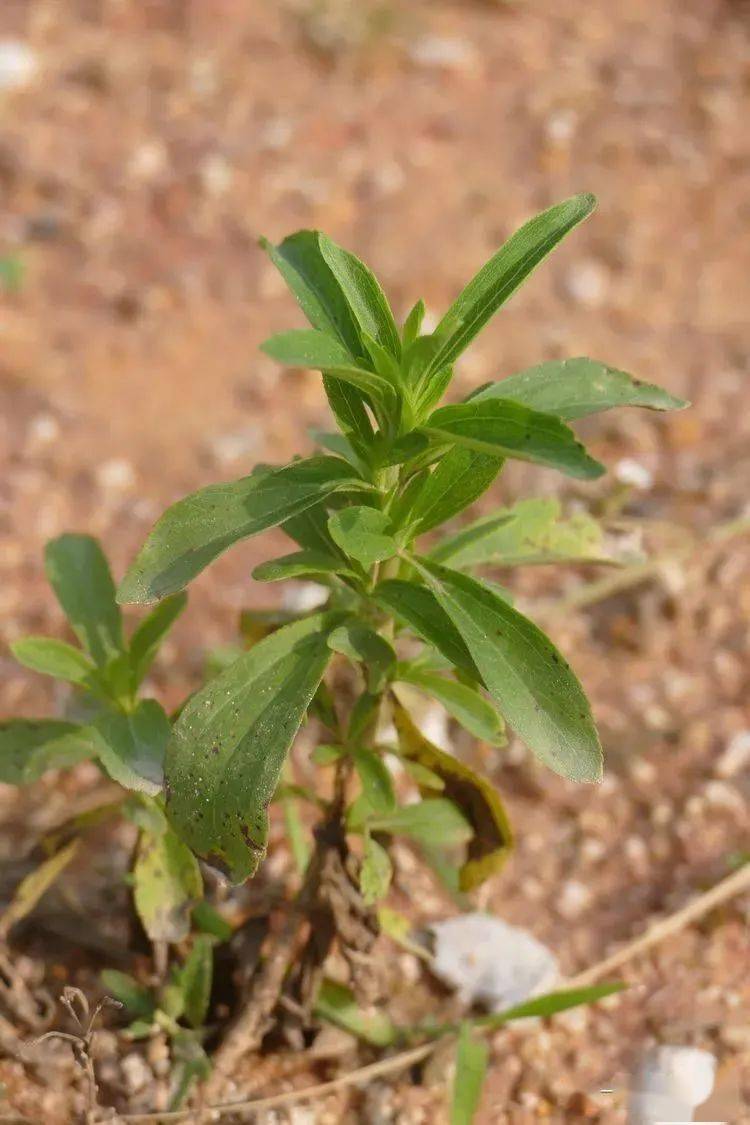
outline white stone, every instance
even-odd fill
[[[103,462],[96,471],[96,479],[100,487],[107,491],[126,491],[133,487],[136,479],[133,465],[127,460],[123,458],[115,458]]]
[[[328,597],[330,592],[328,588],[317,583],[311,582],[291,583],[285,585],[282,596],[282,604],[284,609],[297,613],[303,613],[311,611],[324,604]]]
[[[37,446],[47,445],[57,440],[60,435],[60,426],[55,416],[46,412],[33,416],[29,424],[28,435],[32,443]]]
[[[477,60],[477,53],[472,43],[465,38],[425,35],[416,40],[411,47],[410,54],[412,61],[425,68],[456,70],[472,69]]]
[[[705,1050],[687,1047],[660,1046],[647,1051],[642,1057],[633,1076],[628,1112],[628,1125],[653,1125],[657,1122],[685,1122],[694,1120],[694,1110],[708,1099],[713,1090],[717,1063],[715,1057]]]
[[[606,299],[609,286],[609,273],[603,264],[592,259],[585,259],[573,265],[568,272],[566,278],[566,288],[570,296],[578,303],[588,308],[598,308],[602,306]]]
[[[125,1056],[121,1062],[121,1068],[126,1086],[131,1094],[135,1094],[153,1082],[154,1078],[152,1071],[140,1054],[135,1052]]]
[[[206,156],[200,166],[200,177],[205,190],[210,196],[218,197],[226,193],[230,186],[233,178],[233,171],[229,163],[224,156],[218,153],[213,153]]]
[[[620,483],[630,485],[642,491],[650,489],[653,485],[653,475],[647,467],[631,458],[622,458],[615,464],[614,473],[616,478]]]
[[[733,736],[716,763],[715,771],[718,776],[724,778],[732,777],[750,767],[750,730],[743,730]]]
[[[38,69],[37,57],[28,45],[19,40],[11,39],[2,39],[0,43],[0,91],[17,89],[26,85],[32,80]]]
[[[569,880],[563,885],[558,902],[558,909],[563,918],[570,919],[578,917],[591,902],[591,893],[585,885],[576,880]]]
[[[418,726],[424,736],[440,748],[444,750],[450,750],[451,746],[447,713],[438,705],[429,705],[422,714],[416,717]]]
[[[558,144],[564,144],[571,140],[576,129],[577,121],[577,114],[572,109],[561,109],[550,114],[545,123],[545,132],[550,140]]]
[[[489,914],[475,912],[434,923],[430,927],[435,938],[434,973],[456,990],[464,1004],[482,1003],[494,1011],[501,1011],[549,989],[559,977],[558,961],[550,950],[525,930],[512,926]]]
[[[154,180],[166,171],[168,164],[168,157],[165,145],[159,139],[142,143],[134,150],[128,163],[128,172],[131,177],[143,182],[149,182]]]
[[[745,817],[747,810],[746,802],[738,790],[726,782],[715,780],[707,782],[703,792],[706,800],[709,804],[736,814],[741,817]]]

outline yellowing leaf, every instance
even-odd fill
[[[74,839],[57,853],[48,859],[23,879],[16,889],[10,904],[0,919],[0,937],[5,937],[13,927],[33,910],[38,902],[76,855],[80,843],[80,839]]]
[[[467,858],[460,871],[460,889],[466,891],[478,886],[502,867],[513,843],[512,830],[499,796],[491,784],[465,764],[432,744],[418,729],[400,702],[393,696],[394,720],[399,739],[400,754],[417,763],[442,779],[444,783],[444,795],[462,810],[473,830],[473,836],[468,845]]]

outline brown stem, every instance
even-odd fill
[[[291,906],[280,933],[272,941],[272,947],[265,962],[257,974],[246,1002],[226,1037],[215,1053],[213,1073],[206,1087],[206,1096],[217,1093],[242,1057],[258,1049],[268,1029],[269,1020],[278,1004],[288,970],[298,955],[302,932],[308,921],[309,912],[317,897],[325,856],[332,843],[332,839],[340,836],[349,766],[347,759],[343,758],[337,763],[333,802],[326,818],[315,832],[315,848],[307,867],[302,885]]]

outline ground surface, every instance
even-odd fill
[[[119,575],[163,505],[196,487],[311,448],[308,431],[326,422],[318,377],[283,374],[256,350],[263,337],[300,320],[255,239],[316,225],[359,252],[379,273],[400,314],[420,295],[437,312],[488,254],[529,214],[579,189],[597,192],[601,210],[541,270],[475,345],[458,372],[459,390],[548,357],[585,354],[604,359],[693,399],[692,411],[665,418],[632,413],[592,420],[583,428],[594,453],[613,465],[633,460],[646,471],[623,509],[629,517],[682,524],[699,543],[690,560],[662,568],[655,581],[554,620],[553,630],[590,692],[608,754],[608,778],[598,791],[573,789],[535,770],[519,748],[483,761],[508,799],[519,839],[517,854],[481,904],[535,932],[558,952],[566,972],[582,968],[726,873],[731,854],[747,847],[748,764],[725,752],[750,725],[750,544],[746,535],[711,550],[712,527],[749,514],[750,452],[748,285],[750,18],[745,4],[702,0],[419,4],[361,5],[256,0],[3,2],[0,34],[26,40],[40,68],[26,89],[0,95],[0,253],[23,263],[24,282],[0,304],[1,618],[3,638],[62,628],[41,573],[44,540],[68,528],[102,535]],[[652,1040],[708,1046],[720,1058],[722,1082],[749,1085],[748,902],[741,899],[627,969],[628,995],[513,1039],[498,1036],[483,1110],[485,1122],[623,1120],[618,1093],[636,1051]],[[271,596],[248,580],[251,565],[276,552],[271,536],[233,550],[196,583],[191,606],[154,681],[168,704],[197,679],[206,649],[233,640],[237,609]],[[34,942],[15,950],[30,978],[93,980],[94,959],[69,937],[85,923],[104,945],[123,945],[124,923],[95,897],[82,902],[71,877],[45,969]],[[398,1080],[330,1101],[299,1121],[415,1122],[441,1119],[445,1059],[413,1086]],[[35,827],[56,818],[94,782],[86,775],[1,796],[3,853],[11,873]],[[72,1071],[60,1056],[54,1089],[40,1087],[11,1062],[0,1062],[10,1108],[50,1123],[72,1119]],[[10,660],[0,654],[2,713],[47,714],[62,701]],[[396,898],[421,923],[453,909],[403,858]],[[571,591],[582,576],[533,574],[516,583],[522,595]],[[550,473],[511,473],[499,495],[558,487]],[[103,880],[121,845],[104,834],[97,869]],[[257,1072],[237,1075],[238,1091],[280,1088]],[[150,1104],[146,1085],[131,1081],[131,1106]],[[611,483],[570,494],[601,503]],[[311,1061],[302,1082],[322,1073]]]

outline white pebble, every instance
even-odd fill
[[[58,421],[52,414],[44,413],[34,416],[29,423],[28,436],[31,443],[37,446],[49,445],[60,436],[60,427]]]
[[[0,91],[17,89],[26,85],[31,81],[38,69],[38,63],[36,55],[26,44],[19,40],[9,39],[0,40]]]
[[[548,990],[559,977],[558,961],[550,950],[525,930],[512,926],[489,914],[474,912],[434,923],[430,926],[435,938],[434,972],[446,983],[456,989],[464,1004],[482,1002],[496,1012],[521,1002],[531,996]]]
[[[426,68],[457,70],[471,69],[476,64],[477,54],[472,43],[463,38],[426,35],[417,39],[411,47],[410,54],[412,61]]]
[[[653,485],[653,474],[647,467],[631,458],[622,458],[614,465],[614,473],[616,478],[620,483],[630,485],[642,491],[650,489]]]
[[[716,763],[715,771],[718,776],[724,778],[732,777],[750,767],[750,730],[743,730],[734,735]]]
[[[591,893],[585,885],[576,880],[569,880],[564,885],[561,891],[558,903],[558,911],[565,919],[573,919],[580,915],[591,902]]]
[[[328,588],[312,581],[302,583],[290,583],[285,585],[282,596],[283,609],[297,613],[305,613],[315,609],[326,602],[330,592]]]
[[[566,279],[566,287],[570,296],[578,303],[592,309],[601,307],[605,302],[609,285],[609,273],[604,265],[592,259],[585,259],[577,263],[568,271]]]
[[[136,478],[133,466],[129,461],[123,458],[115,458],[103,462],[96,471],[97,482],[101,488],[107,491],[127,491],[134,486]]]
[[[705,800],[711,805],[738,814],[741,818],[746,815],[747,807],[745,801],[737,789],[725,782],[715,780],[707,783],[704,789]]]
[[[708,1052],[697,1048],[661,1046],[648,1050],[641,1059],[632,1080],[632,1092],[628,1109],[628,1125],[652,1125],[656,1122],[686,1122],[694,1120],[693,1110],[706,1101],[713,1091],[717,1063],[715,1057]]]
[[[154,1078],[153,1073],[141,1055],[135,1052],[125,1056],[121,1062],[121,1068],[126,1086],[131,1094],[135,1094],[153,1082]]]

